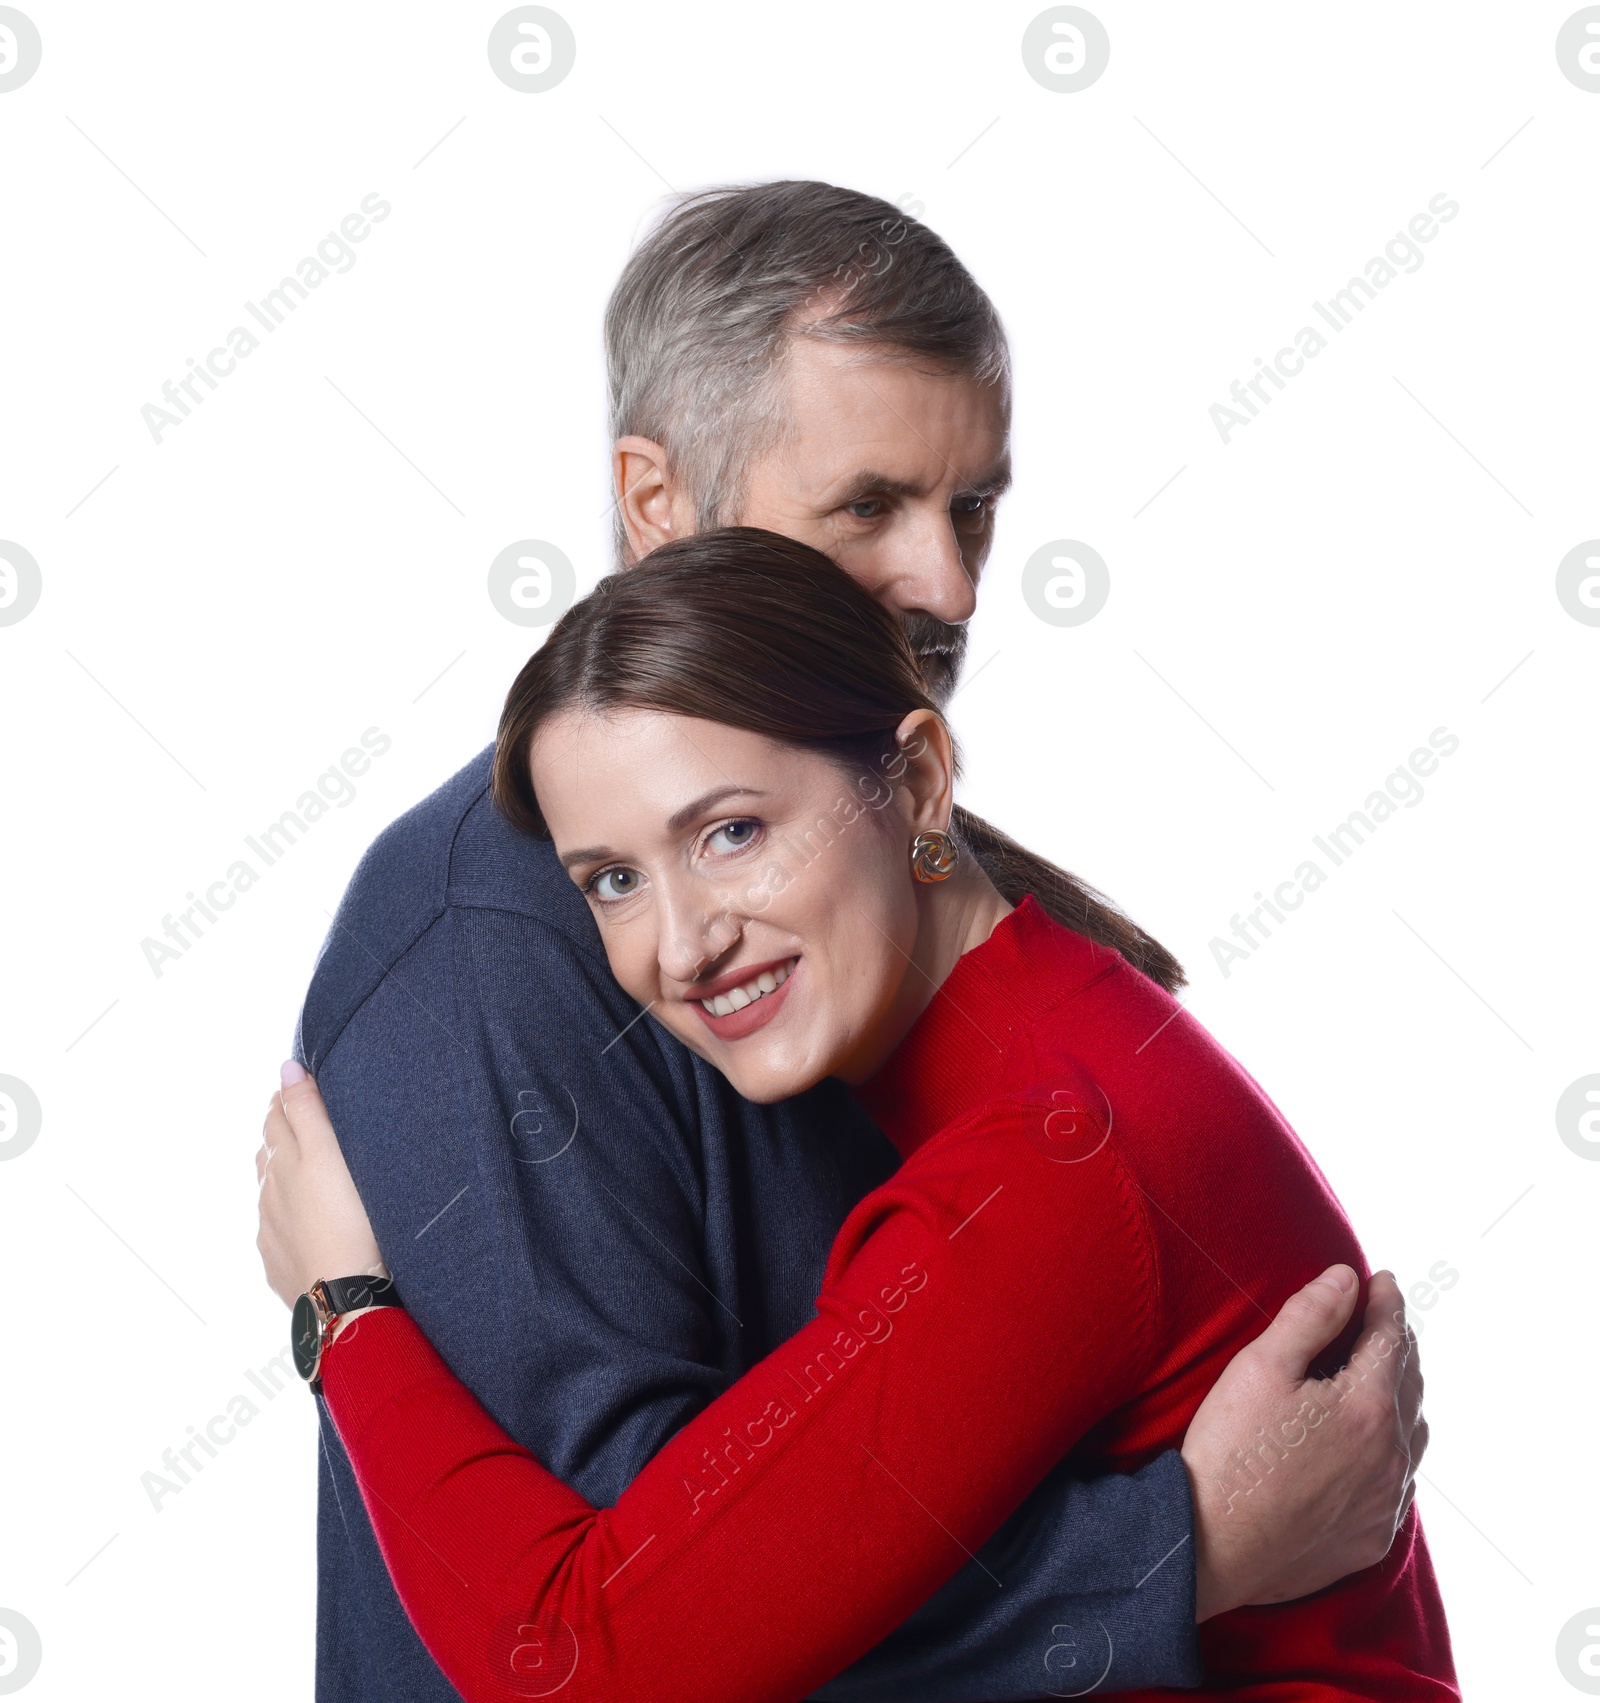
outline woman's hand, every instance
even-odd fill
[[[263,1143],[255,1158],[260,1192],[260,1227],[257,1240],[269,1285],[288,1306],[320,1279],[359,1275],[387,1275],[371,1226],[343,1157],[317,1085],[296,1062],[284,1064],[282,1090],[274,1095],[263,1129]]]

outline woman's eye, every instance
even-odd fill
[[[614,901],[631,897],[639,891],[643,883],[639,871],[624,867],[612,867],[602,871],[591,880],[588,890],[601,901]]]
[[[752,844],[759,834],[760,824],[752,819],[740,819],[720,826],[707,837],[706,849],[715,853],[725,853],[739,850]]]

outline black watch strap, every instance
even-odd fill
[[[316,1394],[321,1392],[321,1363],[327,1341],[337,1318],[371,1307],[404,1308],[391,1278],[360,1275],[319,1281],[296,1300],[291,1321],[291,1345],[296,1369]]]
[[[392,1278],[384,1277],[356,1276],[322,1280],[321,1288],[333,1315],[341,1315],[367,1307],[380,1306],[403,1306]]]

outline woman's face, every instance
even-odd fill
[[[746,1098],[765,1103],[794,1094],[831,1074],[856,1082],[872,1074],[906,1028],[905,1005],[927,995],[908,984],[918,932],[918,902],[906,852],[916,829],[914,800],[893,775],[859,777],[825,757],[710,721],[635,709],[601,714],[575,710],[552,719],[534,741],[531,758],[535,790],[559,856],[592,906],[614,975],[627,992],[685,1044],[718,1068]]]

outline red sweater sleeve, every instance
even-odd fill
[[[544,1469],[488,1417],[403,1312],[375,1311],[342,1332],[327,1354],[323,1387],[400,1597],[423,1642],[468,1703],[559,1694],[566,1703],[626,1697],[633,1703],[775,1703],[804,1697],[883,1638],[962,1565],[1072,1443],[1135,1392],[1156,1346],[1154,1262],[1139,1198],[1108,1143],[1075,1165],[1049,1158],[1048,1106],[1018,1101],[987,1107],[926,1143],[849,1217],[832,1250],[815,1318],[671,1439],[612,1508],[598,1511]]]

